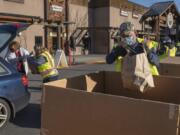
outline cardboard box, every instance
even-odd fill
[[[179,129],[180,129],[179,123],[180,115],[180,78],[177,78],[162,76],[154,78],[156,87],[143,94],[133,90],[125,90],[122,86],[121,74],[116,72],[99,72],[77,77],[60,80],[53,82],[44,85],[42,101],[42,116],[41,135],[180,135]]]
[[[169,57],[167,58],[162,60],[160,64],[160,70],[159,70],[161,75],[167,75],[180,77],[180,57]]]

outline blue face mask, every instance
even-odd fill
[[[130,46],[135,44],[136,42],[132,36],[128,37],[126,37],[124,41],[126,44]]]

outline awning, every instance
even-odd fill
[[[36,16],[30,16],[24,15],[14,14],[4,13],[0,13],[0,22],[20,22],[29,23],[40,22],[42,19],[40,17]]]

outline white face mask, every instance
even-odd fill
[[[136,42],[136,41],[133,36],[128,37],[124,38],[124,41],[127,45],[131,46],[135,44]]]

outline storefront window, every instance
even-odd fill
[[[35,45],[42,45],[42,36],[35,36]]]

